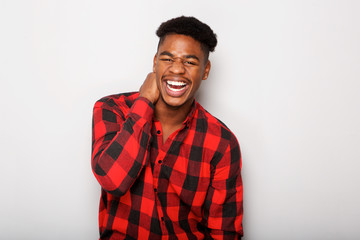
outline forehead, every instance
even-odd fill
[[[178,56],[191,55],[195,55],[199,57],[199,58],[203,56],[203,51],[201,47],[201,43],[198,41],[189,36],[178,34],[168,34],[160,44],[159,46],[158,53],[160,53],[164,51],[167,51],[174,55]]]

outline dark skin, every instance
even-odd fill
[[[158,50],[154,57],[153,72],[149,73],[146,78],[139,91],[139,96],[144,97],[151,101],[155,106],[155,118],[160,121],[163,133],[163,142],[165,142],[171,134],[182,127],[182,123],[186,118],[190,110],[196,92],[200,86],[202,80],[207,79],[211,66],[210,61],[206,59],[200,43],[191,37],[177,34],[169,34],[159,46]],[[169,90],[168,84],[181,84],[182,90],[177,91]]]

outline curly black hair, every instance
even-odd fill
[[[206,58],[207,60],[209,53],[209,51],[212,52],[214,51],[217,44],[217,40],[216,35],[210,27],[206,24],[193,17],[179,16],[181,17],[174,18],[162,23],[156,31],[156,35],[160,38],[159,45],[162,43],[166,36],[166,35],[174,33],[179,34],[186,35],[191,37],[200,42]]]

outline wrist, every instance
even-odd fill
[[[139,96],[140,97],[146,98],[147,99],[154,104],[155,103],[155,99],[152,97],[150,96],[152,95],[143,94],[145,93],[140,93]]]

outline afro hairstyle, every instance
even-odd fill
[[[216,35],[210,27],[206,24],[193,17],[179,16],[181,17],[174,18],[162,23],[156,31],[156,35],[160,38],[159,45],[160,45],[168,34],[180,34],[189,36],[196,40],[200,42],[206,58],[208,58],[209,52],[213,52],[217,44],[217,40]]]

